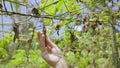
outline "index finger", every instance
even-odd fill
[[[45,50],[45,37],[43,33],[39,32],[37,32],[39,42],[40,48],[42,51]]]

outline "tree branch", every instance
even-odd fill
[[[28,16],[38,18],[46,18],[50,19],[63,20],[68,20],[70,19],[56,17],[57,16],[51,16],[43,15],[37,16],[29,14],[25,14],[16,12],[7,11],[7,14],[6,13],[6,11],[2,10],[0,10],[0,12],[2,12],[2,14],[0,14],[1,15],[5,14],[3,15],[17,15],[24,16]]]

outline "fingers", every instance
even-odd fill
[[[55,45],[57,44],[55,44],[47,37],[46,36],[46,41],[47,45],[48,45],[55,48],[60,49]]]
[[[45,35],[41,32],[39,32],[37,33],[40,46],[41,50],[45,50]]]
[[[44,45],[47,45],[49,47],[51,48],[49,49],[54,48],[60,51],[58,47],[47,37],[45,37],[45,35],[41,32],[36,33],[38,34],[38,36],[40,47],[41,50],[46,50],[46,46]],[[45,38],[46,38],[46,39],[45,40]],[[46,42],[45,43],[45,41],[46,41]],[[47,50],[48,50],[48,49],[47,48]]]
[[[61,56],[62,53],[60,49],[48,38],[46,36],[46,40],[47,46],[48,44],[51,48],[52,46],[52,48],[51,52],[55,54],[60,54]]]
[[[41,32],[36,33],[38,34],[39,43],[41,44],[45,44],[45,35]],[[47,45],[53,46],[54,44],[50,39],[46,37],[46,41]]]
[[[37,33],[39,42],[41,45],[42,38],[41,40],[42,33],[39,32]]]
[[[41,33],[39,32],[37,32],[38,38],[40,43]]]
[[[54,46],[56,45],[47,37],[46,36],[46,41],[47,45],[49,45],[53,47]]]

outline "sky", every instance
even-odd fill
[[[6,23],[8,24],[4,26],[3,30],[6,32],[11,32],[12,30],[12,24],[14,21],[13,20],[15,19],[13,19],[9,16],[8,15],[4,16],[0,15],[0,24],[4,23],[5,24]],[[27,4],[33,7],[37,7],[38,6],[35,1],[38,1],[36,2],[40,3],[40,0],[28,0],[28,3]],[[22,6],[21,8],[20,6],[20,12],[23,13],[28,13],[26,7]],[[7,10],[8,11],[12,11],[10,7],[10,6],[9,2],[5,2]],[[82,31],[83,23],[82,25],[76,26],[75,25],[75,29],[79,30],[77,31]],[[2,32],[1,33],[2,29],[2,26],[0,25],[0,38],[2,38],[4,36]],[[120,31],[120,25],[117,25],[114,27],[118,30],[116,31]],[[112,8],[114,11],[118,10],[118,8],[119,7],[115,6]],[[5,35],[9,35],[11,33],[4,33]],[[35,19],[30,19],[35,22],[36,21],[37,22]],[[64,32],[64,30],[60,30],[60,32]],[[109,6],[111,6],[111,3],[108,3]],[[118,20],[119,24],[120,24],[120,20]],[[18,21],[16,18],[15,21]],[[29,9],[30,10],[33,8]],[[38,25],[40,25],[39,23]],[[119,2],[120,2],[120,1],[119,0]],[[3,7],[4,9],[4,6]],[[13,7],[14,7],[14,6],[13,5]],[[15,11],[15,8],[14,9]],[[88,11],[87,10],[87,12],[88,12]],[[30,13],[30,12],[29,11],[29,13]],[[74,25],[74,24],[73,23],[73,25]]]
[[[6,15],[2,16],[4,15],[0,15],[0,39],[1,38],[4,36],[3,33],[4,32],[1,32],[3,30],[3,31],[7,32],[11,32],[12,30],[12,25],[14,21],[15,20],[10,17],[11,16]],[[38,7],[37,6],[35,1],[38,1],[36,2],[41,3],[39,2],[40,0],[28,0],[28,4],[34,7]],[[26,10],[27,9],[23,6],[21,7],[20,8],[20,13],[25,13],[23,14],[27,13]],[[5,2],[5,3],[7,10],[8,11],[12,11],[10,7],[10,3],[9,2]],[[4,26],[2,30],[2,26],[1,24],[3,23],[7,25],[4,25]],[[4,33],[6,35],[9,35],[9,33]],[[17,22],[16,18],[15,21]],[[16,9],[14,8],[13,8],[14,10]],[[4,9],[4,4],[3,7]],[[3,4],[3,3],[2,2],[2,4]],[[14,6],[13,5],[13,7],[14,7]],[[31,9],[30,8],[30,10],[31,10]]]

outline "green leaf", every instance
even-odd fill
[[[117,6],[120,7],[120,3],[117,3]]]
[[[57,3],[56,7],[55,5],[56,11],[58,11],[63,7],[62,4],[63,6],[63,1],[61,1],[63,0],[59,1],[59,3]]]
[[[6,50],[5,49],[0,47],[0,59],[3,59],[1,60],[6,59],[8,58],[8,54]]]
[[[83,49],[81,53],[83,57],[86,57],[88,54],[87,50],[84,49],[84,51]]]
[[[49,25],[51,23],[51,19],[44,19],[44,23],[45,25]]]
[[[75,54],[72,52],[70,51],[66,53],[66,56],[69,61],[74,63],[75,61]]]
[[[13,37],[14,36],[4,36],[0,41],[0,47],[4,48],[6,46],[12,41]]]

